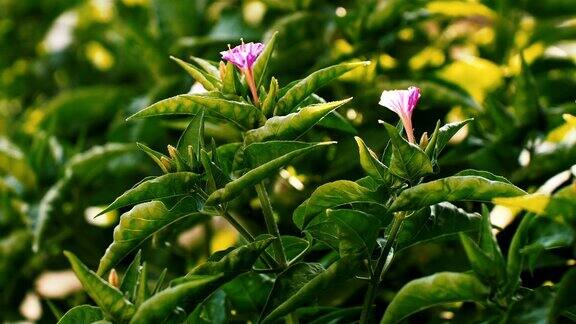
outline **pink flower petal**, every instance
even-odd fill
[[[256,60],[263,50],[265,46],[261,43],[251,43],[244,43],[228,50],[220,52],[223,59],[232,63],[240,69],[251,69]]]

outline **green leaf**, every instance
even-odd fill
[[[153,200],[159,200],[169,198],[180,198],[194,193],[201,179],[201,176],[190,172],[177,172],[165,174],[152,179],[143,181],[138,184],[124,193],[99,214],[100,215],[119,208]]]
[[[458,131],[468,123],[474,119],[472,118],[461,121],[447,124],[446,124],[438,129],[437,138],[433,152],[434,159],[437,159],[441,152],[445,147],[452,137],[455,136]],[[431,135],[434,136],[435,134]]]
[[[507,266],[507,280],[506,285],[504,288],[504,294],[510,295],[515,292],[520,283],[520,275],[523,269],[525,261],[525,255],[521,254],[521,250],[526,244],[528,236],[528,232],[530,225],[535,218],[535,214],[527,213],[523,218],[518,226],[510,244],[508,251],[506,266]]]
[[[179,201],[170,211],[161,201],[153,201],[144,203],[137,205],[120,217],[120,222],[114,230],[114,242],[110,245],[101,259],[98,270],[100,276],[108,271],[118,262],[150,236],[172,223],[184,217],[204,217],[198,211],[200,208],[198,201],[192,197],[187,197]]]
[[[289,163],[295,158],[328,145],[334,144],[336,142],[323,142],[321,143],[317,143],[312,146],[293,151],[285,155],[270,161],[256,168],[249,171],[239,178],[229,183],[223,188],[212,193],[205,203],[208,205],[213,205],[219,203],[226,202],[235,198],[244,190],[253,186],[276,172],[280,168]]]
[[[527,194],[522,190],[507,182],[494,181],[478,176],[454,176],[420,184],[405,190],[399,195],[390,207],[391,211],[410,210],[415,210],[445,201],[475,201],[490,202],[493,198],[518,196]]]
[[[139,277],[141,269],[141,251],[140,249],[126,270],[120,285],[120,289],[129,300],[134,300]]]
[[[172,115],[195,115],[200,113],[204,107],[206,115],[212,117],[226,120],[243,129],[245,128],[250,129],[256,124],[263,123],[265,119],[260,110],[248,103],[220,98],[203,95],[195,95],[185,94],[169,98],[156,103],[144,109],[129,117],[128,120],[153,116]]]
[[[237,94],[238,92],[236,88],[236,73],[234,65],[230,62],[227,62],[224,66],[224,72],[223,81],[222,79],[223,86],[222,91],[225,93],[233,94]]]
[[[89,295],[96,303],[104,313],[112,317],[113,319],[124,322],[130,320],[134,314],[135,310],[135,306],[123,296],[122,292],[108,284],[108,283],[86,267],[75,255],[68,251],[64,251],[65,256],[67,257],[76,275]]]
[[[309,199],[304,202],[294,211],[293,218],[294,223],[301,229],[304,229],[310,221],[317,215],[327,209],[333,209],[345,205],[349,205],[357,203],[382,204],[377,198],[374,192],[352,181],[344,180],[339,180],[318,187],[311,195]]]
[[[274,32],[272,36],[268,41],[265,46],[264,50],[262,52],[258,57],[255,62],[253,66],[253,72],[254,78],[256,85],[256,89],[259,89],[263,82],[265,78],[268,67],[270,63],[271,58],[275,48],[277,36],[278,36],[278,32]]]
[[[387,123],[383,122],[385,128],[391,140],[392,146],[392,160],[389,168],[392,173],[404,179],[411,180],[416,180],[425,175],[431,173],[433,171],[431,162],[425,152],[418,146],[408,142],[401,136],[395,127]]]
[[[327,269],[310,280],[267,315],[262,321],[263,324],[268,323],[272,323],[276,320],[292,312],[298,308],[309,305],[314,300],[315,300],[329,289],[345,284],[347,280],[353,278],[360,262],[356,256],[351,255],[340,259],[334,263]]]
[[[269,141],[267,142],[253,143],[247,146],[244,150],[244,158],[250,168],[255,168],[265,164],[275,159],[295,151],[303,149],[317,145],[319,143],[313,143],[293,141]]]
[[[297,105],[301,103],[307,97],[312,94],[318,89],[347,72],[359,67],[369,65],[371,62],[356,62],[354,63],[345,63],[332,66],[316,71],[300,81],[290,88],[279,100],[274,111],[274,115],[285,115],[294,111]]]
[[[486,253],[469,237],[461,232],[460,235],[460,239],[471,266],[475,273],[479,275],[483,282],[497,284],[502,277],[504,269],[499,265]]]
[[[215,275],[211,276],[201,276],[191,279],[186,282],[173,287],[168,288],[156,294],[144,302],[138,309],[130,322],[136,324],[148,324],[162,323],[167,317],[171,315],[176,308],[185,306],[192,309],[199,304],[219,286],[221,282],[222,275]]]
[[[539,100],[539,94],[536,82],[527,64],[522,51],[520,53],[521,70],[518,76],[515,78],[514,83],[515,94],[513,98],[513,106],[514,116],[517,122],[521,125],[534,125],[538,119],[542,116],[541,107]]]
[[[217,65],[217,63],[213,62],[197,57],[191,56],[190,59],[191,59],[206,72],[213,76],[217,78],[219,78],[219,71]]]
[[[191,278],[198,275],[212,275],[220,273],[224,275],[224,278],[232,278],[242,273],[249,271],[260,256],[275,238],[270,235],[266,235],[253,242],[237,248],[228,253],[224,256],[216,260],[209,260],[204,263],[197,266],[186,275],[186,278]]]
[[[521,248],[520,252],[528,257],[528,265],[533,268],[537,259],[543,251],[563,247],[567,247],[571,246],[575,238],[575,233],[573,229],[565,224],[546,217],[535,217],[532,221],[528,228],[527,232],[526,245]]]
[[[347,133],[352,135],[356,135],[357,131],[351,123],[344,117],[336,111],[332,111],[331,113],[326,116],[322,119],[320,121],[317,125],[325,128],[332,129]]]
[[[169,158],[165,155],[150,148],[144,144],[140,143],[136,143],[137,147],[149,156],[160,168],[164,173],[169,173],[170,170],[168,168],[162,161],[163,160],[169,160]]]
[[[398,322],[412,314],[433,306],[446,303],[469,301],[484,302],[488,297],[489,289],[482,284],[477,278],[469,274],[448,272],[441,272],[430,276],[417,279],[409,282],[398,292],[388,307],[380,323],[383,324],[393,324]]]
[[[105,170],[117,159],[137,152],[136,146],[132,144],[114,143],[108,143],[101,146],[95,146],[86,151],[73,156],[66,165],[66,174],[71,176],[86,183],[90,182],[100,177]]]
[[[147,264],[148,263],[144,262],[140,269],[138,281],[136,288],[134,300],[136,306],[138,307],[148,298],[150,294],[148,284],[148,269]]]
[[[80,305],[71,309],[67,312],[64,315],[58,322],[58,324],[68,324],[87,323],[91,323],[105,319],[99,307],[88,305]]]
[[[183,68],[193,79],[199,83],[208,91],[218,90],[216,89],[220,87],[220,82],[215,76],[203,72],[192,65],[177,58],[173,56],[169,57]]]
[[[279,274],[274,283],[262,312],[261,317],[263,318],[268,314],[301,289],[313,279],[325,270],[320,263],[296,263]]]
[[[390,172],[390,170],[383,163],[379,161],[375,153],[371,149],[367,147],[363,140],[359,137],[356,136],[355,139],[357,143],[359,152],[360,163],[364,171],[370,176],[378,180],[391,187],[395,185],[399,184],[400,180]]]
[[[567,310],[576,306],[576,301],[574,298],[574,292],[576,288],[576,268],[573,268],[566,272],[557,286],[558,287],[556,295],[553,301],[553,304],[550,312],[553,318],[560,315]]]
[[[182,134],[177,144],[177,149],[191,164],[194,159],[198,162],[200,155],[200,149],[204,147],[204,109],[193,117],[185,130]],[[189,146],[191,146],[193,151],[194,156],[190,156],[189,151]]]
[[[523,291],[522,296],[516,296],[507,311],[505,318],[501,323],[506,324],[539,323],[550,323],[549,319],[551,315],[551,309],[554,299],[554,292],[552,288],[544,286],[533,289],[535,290]]]
[[[457,235],[461,232],[477,232],[480,228],[481,217],[475,213],[469,213],[447,202],[443,202],[432,206],[423,208],[406,218],[403,223],[402,231],[398,234],[396,251],[399,251],[427,241],[453,237]]]
[[[268,92],[262,104],[261,109],[264,116],[269,117],[273,115],[274,108],[276,103],[277,95],[279,90],[279,86],[278,82],[276,78],[272,77],[269,88]]]
[[[339,228],[336,234],[339,239],[339,252],[341,256],[350,255],[362,255],[369,259],[371,257],[381,225],[380,220],[374,216],[357,210],[339,209],[341,210],[328,210],[327,213],[328,218],[334,220]]]
[[[344,100],[326,103],[310,105],[301,109],[297,112],[289,114],[285,116],[276,116],[267,120],[264,126],[247,132],[244,141],[245,145],[255,142],[259,142],[270,139],[283,140],[292,140],[296,139],[309,130],[328,114],[337,108],[349,102],[351,98]]]

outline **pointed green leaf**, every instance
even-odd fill
[[[205,115],[217,118],[224,119],[242,128],[250,128],[257,124],[262,123],[265,119],[260,110],[248,103],[203,95],[195,95],[185,94],[169,98],[156,103],[144,109],[129,117],[128,120],[138,118],[142,118],[154,116],[183,114],[188,115],[197,115],[205,106]]]
[[[561,280],[557,285],[558,289],[551,308],[550,312],[552,316],[556,316],[560,315],[565,311],[576,306],[576,301],[574,297],[574,292],[576,289],[576,268],[572,268],[565,273]]]
[[[336,111],[333,111],[319,121],[318,126],[330,129],[336,130],[350,134],[355,135],[357,134],[357,131],[353,125],[349,121]]]
[[[259,89],[263,82],[265,78],[268,66],[269,66],[271,58],[275,48],[276,41],[277,35],[278,37],[278,32],[274,32],[272,36],[268,41],[265,46],[264,50],[262,52],[258,57],[253,66],[253,71],[254,79],[256,84],[256,88]]]
[[[194,216],[201,217],[198,211],[201,207],[196,198],[188,197],[183,199],[179,202],[170,211],[161,201],[153,201],[144,203],[137,205],[120,217],[120,222],[114,230],[114,242],[110,245],[101,259],[98,270],[98,274],[103,274],[110,270],[114,265],[144,241],[156,232],[160,230],[183,217]]]
[[[141,264],[141,251],[140,249],[128,267],[123,277],[119,288],[129,300],[134,300],[137,285],[140,272]]]
[[[523,190],[509,183],[491,180],[478,176],[452,176],[425,183],[420,184],[402,191],[390,207],[391,211],[410,210],[415,210],[445,201],[476,201],[489,202],[496,197],[508,197],[524,195],[527,194]]]
[[[244,150],[244,157],[250,168],[255,168],[292,152],[317,145],[319,143],[313,143],[293,141],[270,141],[266,142],[254,143],[247,146]]]
[[[347,256],[335,262],[327,269],[310,280],[294,293],[287,298],[277,307],[266,316],[262,321],[263,324],[268,323],[272,323],[276,320],[288,314],[301,307],[309,305],[315,300],[329,289],[345,284],[347,280],[353,278],[360,262],[356,256]]]
[[[89,295],[98,305],[103,312],[118,321],[124,322],[130,320],[135,311],[134,305],[124,298],[122,292],[108,284],[108,283],[86,267],[75,255],[68,251],[64,251],[65,256],[67,257],[76,275]]]
[[[188,160],[193,159],[188,153],[188,146],[191,146],[193,151],[195,155],[195,159],[199,161],[200,150],[204,145],[204,109],[201,112],[193,117],[185,130],[182,134],[177,144],[177,148],[180,153]],[[190,163],[193,161],[189,161]]]
[[[307,77],[301,80],[289,89],[279,100],[274,111],[274,115],[285,115],[294,111],[297,105],[301,103],[307,97],[312,94],[318,89],[347,72],[359,67],[369,65],[371,62],[356,62],[354,63],[345,63],[332,66],[319,70],[311,74]]]
[[[443,202],[429,207],[424,208],[414,213],[405,219],[402,226],[402,231],[398,234],[397,243],[397,252],[415,245],[433,240],[453,237],[457,235],[461,232],[478,232],[481,225],[480,215],[476,213],[469,213],[447,202]]]
[[[285,155],[268,162],[256,168],[249,171],[239,178],[229,183],[223,188],[212,193],[206,202],[207,205],[213,205],[219,203],[226,202],[235,198],[244,190],[253,186],[276,172],[280,168],[291,162],[294,158],[335,143],[336,142],[324,142],[320,143],[317,143],[312,146],[293,151]]]
[[[146,262],[144,262],[140,269],[139,274],[138,280],[135,293],[134,302],[137,308],[149,297],[148,278],[148,268]]]
[[[432,172],[433,171],[431,162],[425,152],[418,146],[408,142],[401,136],[395,127],[387,123],[383,122],[385,128],[391,140],[393,154],[389,170],[394,174],[404,179],[411,180],[416,180],[423,176]]]
[[[328,218],[333,220],[337,223],[338,230],[336,234],[339,239],[339,252],[341,256],[350,255],[362,255],[367,258],[371,257],[381,225],[380,220],[374,216],[364,212],[356,210],[340,209],[342,210],[328,210],[327,213]]]
[[[98,215],[104,214],[109,211],[144,202],[154,200],[158,200],[166,198],[175,198],[182,197],[193,194],[202,177],[199,175],[189,172],[175,172],[156,177],[152,179],[143,181],[131,189],[125,192]]]
[[[222,91],[225,93],[234,94],[238,94],[237,88],[236,73],[234,65],[230,62],[227,62],[224,66],[224,74],[222,82],[223,86]]]
[[[357,143],[359,152],[360,162],[361,166],[368,175],[382,182],[391,187],[400,184],[401,180],[391,173],[389,169],[383,163],[379,161],[375,153],[371,149],[367,147],[363,140],[359,137],[356,136],[355,139]]]
[[[277,95],[279,90],[279,86],[278,82],[276,78],[272,77],[269,89],[265,99],[264,100],[261,107],[262,113],[267,117],[269,117],[273,115],[274,108],[276,103]]]
[[[156,151],[141,143],[136,143],[137,147],[148,155],[160,168],[164,173],[168,173],[169,171],[162,161],[164,159],[169,159],[167,156],[161,153]]]
[[[217,63],[213,62],[197,57],[192,56],[191,59],[206,72],[213,76],[217,78],[219,78],[219,71],[217,65]]]
[[[202,276],[189,280],[186,282],[173,287],[168,288],[156,294],[144,302],[138,309],[130,322],[134,324],[151,324],[162,323],[168,316],[172,314],[177,307],[193,308],[204,300],[208,296],[220,285],[222,275],[216,275],[214,276]]]
[[[460,234],[460,240],[472,268],[477,275],[481,278],[483,282],[497,284],[501,283],[499,281],[502,277],[504,269],[497,264],[496,261],[491,258],[469,237],[461,232]]]
[[[442,272],[430,276],[417,279],[406,284],[397,294],[389,305],[380,323],[383,324],[394,324],[399,322],[410,315],[430,307],[445,303],[471,301],[484,302],[488,297],[489,289],[482,284],[477,278],[471,275],[462,273]]]
[[[316,104],[302,108],[297,112],[289,114],[285,116],[276,116],[268,119],[262,127],[248,131],[245,137],[245,145],[255,142],[260,142],[268,139],[287,140],[291,140],[296,139],[314,126],[324,117],[337,108],[349,102],[352,98],[344,100],[320,104]]]
[[[309,222],[317,215],[327,209],[331,209],[346,205],[350,205],[356,203],[381,204],[374,192],[352,181],[344,180],[339,180],[334,182],[328,183],[317,188],[311,195],[309,199],[304,202],[294,211],[293,218],[294,223],[301,229],[304,229]]]
[[[325,270],[320,263],[296,263],[279,274],[274,283],[274,285],[267,299],[266,304],[262,310],[261,317],[263,318],[290,297],[295,294],[313,279]]]
[[[206,275],[223,274],[225,279],[226,278],[230,279],[250,270],[259,257],[265,250],[275,239],[275,238],[270,235],[266,235],[253,242],[239,247],[231,251],[222,257],[216,260],[209,260],[204,263],[199,265],[190,271],[186,276],[186,278],[192,278],[199,275]]]
[[[439,128],[437,133],[435,132],[432,136],[437,136],[437,138],[433,152],[434,152],[434,158],[438,158],[441,152],[452,137],[456,135],[456,133],[468,123],[474,119],[472,118],[461,121],[447,124]]]
[[[91,323],[99,321],[104,319],[102,312],[99,307],[88,305],[80,305],[71,309],[63,315],[58,322],[58,324],[68,324],[87,323]]]
[[[207,91],[211,91],[216,90],[219,86],[220,81],[217,78],[210,74],[205,73],[195,67],[194,66],[175,57],[171,56],[170,58],[183,68],[192,78],[203,86]]]

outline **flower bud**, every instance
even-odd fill
[[[111,286],[118,288],[120,287],[120,283],[119,278],[115,269],[113,268],[110,272],[108,278],[108,282],[109,282]]]

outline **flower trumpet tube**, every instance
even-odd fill
[[[260,43],[244,43],[242,39],[242,44],[230,49],[229,45],[229,50],[221,52],[222,58],[231,63],[241,70],[245,77],[253,98],[253,103],[258,106],[259,104],[259,100],[253,73],[253,66],[257,59],[264,49],[264,44]]]
[[[400,118],[403,124],[409,143],[415,143],[415,139],[413,131],[412,120],[412,113],[418,102],[421,96],[419,88],[411,86],[406,90],[387,90],[382,92],[379,104],[395,112]]]

